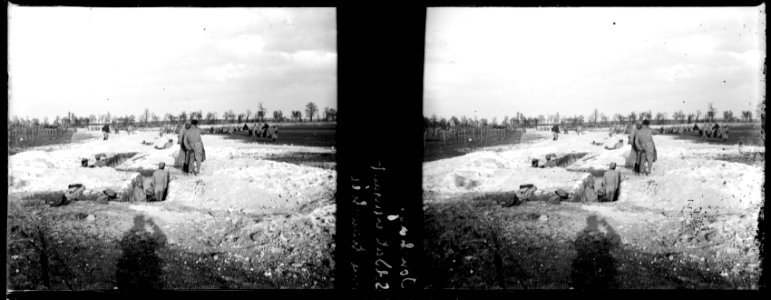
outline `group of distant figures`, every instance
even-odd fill
[[[661,127],[657,130],[659,134],[689,134],[693,135],[695,133],[696,136],[704,138],[713,138],[722,139],[723,141],[727,141],[729,137],[729,130],[727,126],[720,126],[717,122],[711,125],[707,124],[700,127],[696,124],[692,127],[688,126],[666,127],[668,128]]]
[[[553,134],[553,140],[558,140],[559,134],[562,133],[566,135],[571,131],[575,131],[577,135],[580,135],[584,133],[583,126],[579,125],[575,126],[576,127],[570,128],[563,124],[554,124],[550,130]]]
[[[211,134],[226,134],[230,135],[239,133],[240,132],[246,132],[249,137],[260,138],[270,138],[275,143],[278,139],[278,127],[275,125],[271,126],[265,122],[261,127],[256,123],[251,126],[251,127],[247,124],[240,126],[210,127],[207,131]]]
[[[114,132],[114,134],[119,134],[120,130],[121,129],[117,126],[113,126],[112,128],[109,124],[105,124],[102,128],[103,136],[104,134],[103,140],[108,140],[110,132]],[[124,132],[125,130],[129,135],[135,133],[135,129],[133,125],[129,125],[124,128]]]

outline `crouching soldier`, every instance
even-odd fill
[[[127,191],[128,197],[128,202],[146,202],[146,194],[143,187],[143,180],[141,175],[137,175],[132,182],[131,188]]]
[[[578,195],[576,195],[576,196],[580,202],[596,202],[598,199],[594,184],[594,178],[590,176],[588,180],[584,184],[582,192]]]
[[[165,163],[160,161],[158,169],[154,171],[153,176],[154,197],[156,201],[161,201],[165,200],[165,197],[167,192],[168,184],[170,180],[170,174],[165,168]]]

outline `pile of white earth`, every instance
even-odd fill
[[[424,179],[423,186],[431,201],[443,201],[464,195],[516,191],[521,184],[534,184],[540,193],[552,193],[560,187],[573,194],[590,174],[587,170],[605,170],[612,161],[618,165],[623,177],[618,201],[613,203],[583,203],[578,205],[582,208],[626,224],[634,228],[644,228],[639,224],[647,224],[653,235],[683,235],[683,228],[697,224],[702,227],[700,231],[719,236],[726,253],[736,252],[740,249],[756,249],[754,236],[757,229],[757,218],[763,199],[764,169],[758,166],[715,159],[727,155],[738,155],[742,152],[765,152],[764,146],[746,146],[697,143],[664,135],[653,136],[659,153],[651,176],[640,176],[623,167],[631,147],[627,142],[627,135],[608,136],[607,131],[590,131],[580,135],[575,134],[561,135],[557,141],[553,141],[549,132],[527,132],[540,135],[542,139],[532,143],[488,148],[462,156],[424,163],[423,168]],[[544,159],[548,153],[564,154],[571,153],[588,153],[584,157],[567,167],[531,168],[531,159]],[[624,147],[614,150],[606,150],[603,146],[611,146],[620,140],[624,140]],[[679,224],[679,228],[658,228],[656,224]],[[753,250],[743,255],[757,255],[757,251]],[[593,141],[602,143],[602,146],[591,145]]]
[[[261,213],[284,212],[308,202],[332,198],[336,183],[336,171],[261,159],[269,155],[286,154],[295,152],[314,153],[330,153],[336,151],[331,148],[246,143],[216,135],[202,135],[207,157],[199,176],[186,176],[172,166],[179,151],[176,135],[160,135],[157,130],[148,130],[129,135],[125,133],[110,136],[107,141],[101,140],[101,133],[96,131],[80,131],[79,134],[88,133],[94,137],[79,143],[39,147],[9,157],[9,194],[16,193],[29,194],[64,191],[69,184],[82,183],[86,188],[86,194],[100,193],[107,188],[120,192],[127,189],[139,170],[157,170],[159,162],[165,162],[172,175],[167,202],[204,209],[237,211],[245,213]],[[121,153],[137,153],[132,157],[115,167],[85,168],[81,166],[81,159],[91,157],[99,153],[110,155]],[[158,150],[153,146],[161,146],[170,139],[175,143],[171,148]],[[143,146],[142,141],[154,143]]]

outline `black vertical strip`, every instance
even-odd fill
[[[336,288],[365,290],[384,289],[420,288],[419,264],[422,253],[422,98],[424,38],[426,9],[422,6],[364,5],[347,3],[338,8],[338,103],[339,111],[337,137],[338,169],[337,213]]]

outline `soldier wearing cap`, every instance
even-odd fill
[[[649,120],[643,120],[643,127],[635,133],[634,142],[637,147],[640,151],[640,158],[639,160],[640,172],[649,175],[652,171],[652,166],[656,159],[656,149],[649,126]]]
[[[616,163],[612,162],[609,167],[609,170],[606,171],[603,176],[605,189],[605,200],[610,201],[615,201],[617,197],[617,192],[618,192],[621,180],[621,175],[616,169]]]

